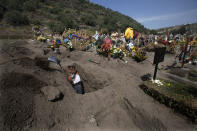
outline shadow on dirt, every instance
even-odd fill
[[[40,88],[47,85],[47,84],[40,80],[29,74],[19,73],[13,72],[11,73],[3,74],[1,79],[0,80],[0,90],[2,93],[0,100],[0,102],[2,109],[2,114],[4,119],[3,130],[22,130],[24,127],[31,126],[34,120],[34,103],[33,99],[34,95],[39,94],[40,92]]]

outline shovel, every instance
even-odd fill
[[[61,69],[63,70],[63,69],[60,63],[60,60],[58,59],[54,56],[50,56],[49,58],[48,56],[48,61],[55,63],[60,66]]]
[[[90,59],[87,61],[97,64],[101,64],[98,62],[94,61],[91,59]]]

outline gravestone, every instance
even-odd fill
[[[154,81],[156,78],[157,71],[158,65],[159,63],[164,61],[165,51],[166,53],[166,47],[159,47],[161,48],[156,48],[155,51],[154,59],[153,64],[155,64],[155,67],[153,79]]]

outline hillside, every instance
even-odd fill
[[[158,29],[157,32],[159,32],[161,34],[165,33],[167,29],[168,31],[169,32],[175,34],[182,34],[187,33],[192,34],[197,33],[197,23],[191,23],[193,24],[189,24],[179,25],[174,26]]]
[[[7,24],[16,26],[27,25],[35,25],[35,24],[39,25],[48,26],[52,31],[57,32],[62,32],[66,26],[66,28],[84,28],[93,30],[97,30],[104,29],[110,32],[115,31],[124,31],[127,26],[131,26],[136,29],[140,32],[144,32],[149,31],[145,27],[133,19],[118,12],[113,11],[102,6],[92,3],[87,0],[0,0],[0,12],[1,26],[6,26]]]

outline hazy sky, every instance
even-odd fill
[[[133,18],[142,24],[146,27],[152,29],[156,29],[158,28],[170,26],[184,24],[193,23],[197,22],[197,0],[90,0],[91,2],[99,4],[116,11],[118,11]]]

